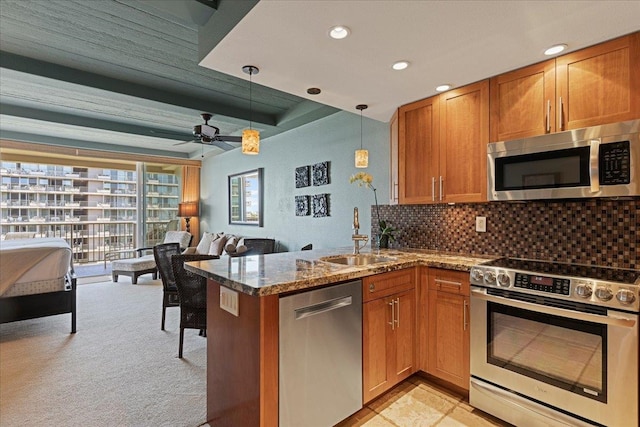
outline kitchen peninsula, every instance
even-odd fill
[[[418,284],[422,267],[468,272],[471,267],[488,259],[426,250],[404,251],[381,250],[362,255],[382,257],[377,262],[366,265],[343,265],[329,261],[334,257],[350,254],[351,248],[331,249],[226,258],[215,260],[188,263],[186,269],[208,278],[207,299],[207,330],[208,338],[207,361],[207,421],[216,426],[267,426],[274,427],[279,425],[279,299],[284,296],[347,281],[362,279],[375,275],[403,270],[411,273],[411,277]],[[414,363],[411,374],[417,370]]]

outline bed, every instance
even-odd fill
[[[71,313],[71,333],[76,333],[76,279],[72,263],[72,251],[68,243],[60,238],[35,238],[31,239],[4,240],[0,242],[0,323],[4,323],[67,313]]]

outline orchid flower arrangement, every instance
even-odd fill
[[[350,183],[357,183],[360,187],[364,186],[373,190],[379,229],[379,242],[388,241],[394,241],[395,239],[393,233],[397,230],[390,226],[388,226],[385,220],[380,219],[379,205],[378,205],[376,189],[372,184],[373,178],[371,174],[364,172],[358,172],[350,177]]]

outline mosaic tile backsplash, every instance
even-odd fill
[[[396,248],[418,248],[479,255],[494,255],[612,267],[640,269],[640,199],[619,201],[604,199],[590,199],[571,201],[499,202],[449,205],[380,205],[380,216],[396,229],[396,241],[390,245]],[[485,216],[487,220],[487,232],[479,233],[475,231],[475,216]],[[371,213],[375,219],[374,206]]]

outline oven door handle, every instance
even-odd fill
[[[485,290],[481,288],[472,287],[471,292],[472,297],[513,307],[542,313],[562,317],[608,325],[613,326],[633,328],[636,324],[638,316],[633,314],[615,313],[610,313],[606,316],[597,315],[542,305],[491,295],[487,295]]]

